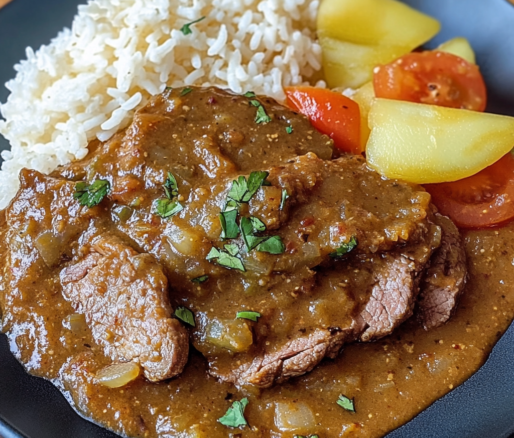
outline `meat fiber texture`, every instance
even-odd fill
[[[27,47],[27,58],[15,67],[18,73],[6,86],[11,92],[7,102],[0,106],[5,121],[0,121],[0,133],[10,141],[13,150],[3,152],[4,163],[0,172],[0,208],[5,208],[19,187],[17,175],[24,166],[47,174],[58,166],[86,156],[88,141],[97,138],[104,142],[130,121],[135,109],[152,96],[161,93],[166,86],[177,87],[187,85],[215,85],[241,93],[250,90],[284,100],[283,86],[307,83],[321,67],[321,49],[315,40],[315,22],[319,1],[301,0],[201,0],[193,2],[186,0],[96,0],[80,7],[70,29],[65,29],[49,44],[36,51]],[[183,26],[199,19],[203,20],[190,26],[191,35],[181,31]]]

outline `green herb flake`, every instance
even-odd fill
[[[156,201],[156,212],[160,217],[164,218],[168,218],[173,216],[177,214],[185,208],[177,201],[173,201],[170,199],[160,199]]]
[[[165,89],[165,91],[171,91],[172,89],[172,87],[168,86],[166,86]]]
[[[254,232],[262,232],[266,231],[266,226],[263,221],[256,217],[250,217],[250,219],[253,229]]]
[[[239,252],[239,248],[235,245],[225,245],[225,249],[223,250],[213,247],[210,251],[206,258],[206,260],[215,262],[219,265],[225,267],[229,269],[235,269],[244,272],[246,272],[243,262],[236,256]]]
[[[225,426],[230,427],[236,428],[244,426],[248,424],[244,416],[244,411],[249,402],[246,397],[239,401],[234,401],[231,407],[227,411],[225,415],[218,420],[218,422]]]
[[[352,251],[358,244],[357,240],[355,236],[352,236],[349,242],[345,243],[344,243],[335,251],[330,253],[329,256],[333,258],[337,258],[342,256]]]
[[[221,266],[231,269],[240,270],[238,271],[246,272],[246,270],[242,262],[239,258],[229,254],[225,252],[220,252],[220,255],[217,260],[217,263]]]
[[[228,194],[229,202],[231,200],[236,203],[248,203],[258,190],[264,183],[269,174],[267,171],[259,171],[257,172],[253,172],[249,175],[248,182],[244,176],[239,176],[238,179],[233,181],[231,188]]]
[[[240,227],[242,236],[248,251],[252,250],[267,239],[267,237],[257,237],[253,235],[254,231],[254,226],[251,219],[243,217],[240,222]]]
[[[207,259],[209,261],[219,257],[220,256],[220,252],[216,247],[212,247],[210,251],[206,257],[206,261]]]
[[[181,90],[180,95],[181,97],[185,96],[193,91],[193,89],[189,87],[187,87]]]
[[[104,198],[110,190],[110,184],[108,181],[99,179],[95,181],[90,185],[84,182],[80,182],[75,185],[74,199],[77,199],[82,206],[86,206],[89,208],[93,207],[99,204]]]
[[[307,436],[299,435],[295,435],[294,438],[319,438],[319,436],[317,435],[311,435]]]
[[[261,314],[257,312],[251,311],[241,311],[237,312],[236,317],[238,319],[245,319],[257,322],[258,318],[260,318]]]
[[[236,201],[229,199],[226,204],[223,210],[225,212],[226,212],[239,209],[239,205]]]
[[[257,250],[261,252],[265,252],[276,255],[281,254],[285,252],[285,246],[280,236],[272,236],[257,246]]]
[[[271,122],[271,118],[266,112],[265,108],[261,105],[257,108],[257,112],[256,116],[255,121],[258,124],[264,123],[265,124]]]
[[[340,395],[337,404],[346,410],[354,413],[356,412],[354,404],[354,399],[351,399],[343,395]]]
[[[243,197],[242,202],[249,202],[254,195],[263,184],[266,179],[269,175],[269,172],[265,171],[259,171],[255,172],[251,172],[251,173],[248,179],[248,191]]]
[[[290,125],[291,126],[287,126],[286,129],[287,134],[292,134],[293,132],[293,127]]]
[[[239,247],[235,244],[228,244],[224,246],[225,249],[230,255],[235,256],[239,253]]]
[[[250,91],[246,92],[243,96],[247,98],[255,98],[256,96],[256,95],[253,91]]]
[[[178,184],[175,177],[174,176],[171,172],[168,172],[166,181],[165,181],[164,185],[164,189],[167,197],[170,199],[177,196],[178,194]]]
[[[209,277],[208,275],[204,275],[192,279],[191,281],[194,283],[200,284],[204,283],[208,281]]]
[[[251,105],[255,107],[260,107],[261,105],[261,103],[257,100],[251,100],[249,101],[250,105]]]
[[[289,195],[286,189],[283,189],[282,192],[281,201],[279,209],[281,211],[284,209],[286,202],[289,197]]]
[[[231,188],[227,196],[232,200],[236,202],[242,202],[243,197],[244,197],[248,190],[248,185],[245,176],[239,176],[238,179],[233,181]]]
[[[237,224],[236,219],[238,214],[238,210],[232,209],[234,210],[225,211],[219,214],[219,219],[221,224],[222,230],[221,235],[221,239],[232,239],[237,238],[239,232],[239,228]]]
[[[181,306],[176,309],[174,313],[177,318],[187,324],[193,327],[195,327],[195,321],[193,312],[185,307]]]
[[[192,33],[191,26],[192,25],[197,23],[205,19],[206,17],[204,16],[202,17],[189,23],[183,25],[180,30],[184,35],[189,35]]]

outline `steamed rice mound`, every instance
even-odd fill
[[[27,48],[27,59],[16,66],[17,76],[6,84],[11,93],[6,103],[0,106],[5,121],[0,121],[0,132],[11,142],[12,150],[3,152],[4,163],[0,172],[0,208],[5,208],[18,189],[18,173],[21,168],[28,167],[47,173],[61,165],[86,156],[88,142],[94,138],[104,141],[128,123],[135,109],[146,102],[149,97],[163,91],[166,86],[177,87],[188,85],[214,85],[241,93],[251,90],[280,99],[284,98],[283,86],[312,82],[321,68],[321,49],[315,40],[315,21],[319,0],[96,0],[80,7],[71,29],[65,29],[49,45],[41,47],[37,52]],[[180,30],[183,25],[203,17],[202,21],[190,26],[192,34],[186,35]]]

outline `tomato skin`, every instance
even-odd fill
[[[286,87],[285,89],[288,105],[294,110],[307,116],[314,127],[334,140],[335,147],[341,151],[356,154],[361,154],[363,150],[360,139],[361,134],[360,123],[360,109],[358,104],[349,98],[339,93],[326,89],[304,86],[299,87]]]
[[[448,216],[461,228],[472,228],[476,229],[502,225],[514,219],[514,156],[510,152],[494,164],[475,175],[455,182],[425,185],[425,189],[432,195],[432,201],[438,208],[441,213]]]
[[[454,108],[459,108],[484,112],[487,102],[487,95],[484,81],[478,67],[455,55],[439,51],[426,51],[409,53],[389,64],[377,67],[374,73],[373,81],[375,93],[377,97],[437,105]]]

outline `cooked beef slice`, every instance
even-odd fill
[[[417,306],[417,316],[419,321],[426,330],[437,327],[447,322],[454,312],[457,306],[458,300],[464,289],[467,278],[466,256],[463,242],[458,230],[452,221],[448,218],[439,214],[435,214],[435,223],[441,227],[442,233],[441,244],[432,257],[430,265],[423,277],[421,284],[421,291]]]
[[[82,260],[62,270],[61,275],[64,297],[70,301],[77,312],[84,315],[96,342],[104,347],[105,354],[115,362],[134,361],[141,365],[147,378],[152,381],[160,381],[177,375],[181,373],[187,361],[189,343],[188,334],[179,321],[171,318],[172,310],[168,296],[168,281],[161,267],[152,255],[139,253],[111,237],[102,236],[93,243],[93,252]]]
[[[218,350],[207,351],[201,344],[199,349],[208,357],[211,374],[223,381],[231,382],[239,386],[254,385],[260,387],[267,387],[310,371],[326,357],[334,359],[345,343],[356,341],[372,341],[390,334],[403,322],[412,315],[419,289],[419,279],[433,252],[440,242],[439,227],[429,224],[430,231],[426,241],[404,246],[392,252],[380,253],[371,256],[358,253],[333,263],[334,270],[327,272],[318,272],[318,283],[306,293],[297,295],[294,306],[300,310],[292,312],[293,318],[287,323],[277,321],[277,313],[265,315],[267,327],[263,330],[264,320],[255,326],[253,348],[226,357]],[[198,342],[199,333],[203,332],[204,323],[200,325],[195,336]],[[309,309],[310,315],[302,309]]]
[[[223,376],[222,380],[241,386],[252,385],[262,388],[266,388],[310,371],[322,361],[325,357],[332,358],[336,357],[344,343],[354,338],[352,329],[341,330],[337,328],[332,329],[317,329],[309,335],[301,335],[287,343],[276,352],[257,356],[253,361],[242,365],[227,376]]]

